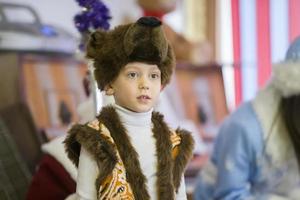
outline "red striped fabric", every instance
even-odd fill
[[[300,1],[298,0],[289,0],[289,35],[289,41],[292,42],[296,37],[300,35]]]
[[[271,69],[270,40],[270,9],[269,0],[256,0],[256,14],[257,42],[257,63],[258,67],[257,71],[258,75],[257,78],[259,87],[263,86],[267,80],[268,80],[271,73]]]
[[[242,88],[241,90],[242,84],[241,70],[240,53],[240,26],[239,7],[239,0],[231,0],[232,10],[232,23],[233,43],[233,51],[234,69],[235,89],[235,102],[236,106],[240,104],[242,100]]]
[[[151,11],[143,9],[143,16],[153,16],[158,18],[162,20],[163,17],[166,13],[158,11]]]

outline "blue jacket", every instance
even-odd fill
[[[300,200],[298,168],[295,165],[295,159],[294,155],[290,160],[288,156],[286,163],[278,165],[274,163],[272,155],[267,155],[266,150],[267,141],[264,138],[263,130],[260,122],[254,109],[252,102],[248,102],[239,107],[232,115],[225,120],[216,139],[213,152],[210,163],[202,169],[197,182],[194,194],[194,200],[209,200],[213,199],[222,200],[244,200],[242,199],[265,200],[273,199],[280,200],[287,199]],[[298,194],[289,196],[290,190]],[[294,180],[290,180],[292,176],[298,177]],[[287,172],[293,168],[290,174]],[[289,185],[284,187],[281,185]]]

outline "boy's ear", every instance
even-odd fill
[[[162,91],[165,87],[165,85],[161,85],[161,87],[160,91]]]
[[[109,84],[105,86],[104,89],[106,95],[110,96],[114,94],[114,90],[111,84]]]

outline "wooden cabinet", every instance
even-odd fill
[[[178,63],[176,70],[176,74],[177,86],[181,95],[186,117],[194,122],[200,129],[201,134],[204,139],[212,137],[216,134],[217,128],[224,118],[228,113],[226,101],[221,65],[213,64],[202,66],[198,66],[187,63]]]
[[[58,128],[63,126],[63,120],[77,121],[78,119],[77,111],[76,111],[78,104],[86,99],[82,83],[83,78],[85,75],[87,68],[85,63],[77,60],[72,57],[48,54],[10,53],[2,53],[0,56],[0,61],[1,65],[0,70],[1,74],[0,83],[1,95],[0,100],[0,109],[18,102],[23,102],[28,105],[36,125],[39,129]]]

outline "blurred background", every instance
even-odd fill
[[[179,125],[184,128],[191,130],[196,141],[194,156],[186,171],[187,192],[192,195],[194,184],[194,178],[209,157],[214,139],[224,118],[243,102],[250,100],[254,97],[258,89],[263,87],[272,74],[272,64],[283,60],[288,46],[300,33],[300,0],[294,0],[106,0],[101,2],[108,8],[100,11],[105,13],[107,22],[100,24],[109,29],[124,23],[134,22],[138,17],[149,15],[159,17],[163,22],[166,35],[175,50],[177,65],[171,84],[164,90],[156,109],[164,114],[170,126],[175,128]],[[84,56],[83,44],[89,31],[96,28],[97,24],[89,25],[84,24],[90,16],[82,14],[89,10],[80,3],[85,1],[67,0],[0,0],[0,156],[0,199],[24,199],[32,179],[47,155],[56,161],[69,179],[58,182],[69,184],[64,191],[60,191],[62,200],[74,190],[73,169],[69,169],[63,158],[58,158],[57,154],[62,154],[63,150],[61,142],[55,144],[56,151],[51,150],[52,143],[65,135],[71,123],[88,121],[90,115],[94,116],[101,108],[112,100],[97,91],[92,75],[90,64]],[[52,176],[63,176],[57,174]]]

